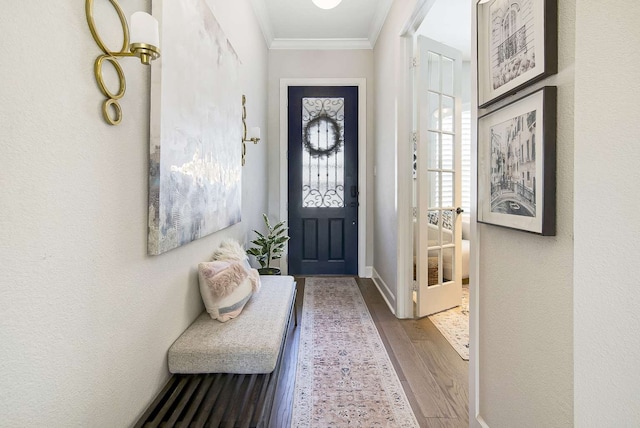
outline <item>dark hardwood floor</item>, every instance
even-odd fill
[[[355,278],[419,423],[421,427],[446,428],[468,427],[468,363],[461,358],[431,322],[426,318],[415,320],[399,320],[392,314],[372,280],[368,279]],[[282,378],[276,396],[270,427],[281,428],[290,426],[299,338],[299,329],[291,329],[282,368]],[[297,277],[298,289],[296,308],[300,323],[302,311],[305,278]]]

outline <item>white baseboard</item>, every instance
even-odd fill
[[[373,281],[381,295],[384,300],[393,314],[395,315],[396,313],[395,309],[395,305],[391,304],[387,298],[387,294],[393,296],[388,286],[387,285],[374,268],[372,268],[372,277]]]
[[[477,415],[476,420],[477,423],[478,421],[479,426],[483,428],[490,428],[489,426],[480,415]]]
[[[364,272],[362,277],[365,278],[372,278],[373,276],[373,267],[371,266],[365,266]]]

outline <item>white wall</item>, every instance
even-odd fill
[[[638,136],[640,132],[640,84],[638,78],[640,59],[633,52],[640,42],[637,19],[640,14],[640,3],[631,0],[608,3],[605,9],[592,2],[578,2],[576,13],[575,146],[575,195],[574,218],[575,242],[574,265],[574,321],[575,425],[581,427],[640,427],[640,363],[640,288],[637,281],[640,276],[640,224],[638,217],[640,202],[638,187],[640,180]]]
[[[207,259],[223,237],[245,238],[245,230],[260,226],[260,213],[266,209],[266,144],[250,148],[243,176],[243,223],[159,256],[146,256],[149,131],[149,70],[130,57],[122,61],[127,79],[127,93],[122,101],[124,120],[117,128],[104,123],[99,110],[103,99],[93,77],[93,62],[100,52],[87,27],[83,2],[1,2],[0,7],[0,79],[3,88],[0,97],[0,210],[0,325],[0,426],[95,427],[123,427],[133,423],[167,379],[166,350],[203,308],[197,287],[196,264]],[[216,15],[241,58],[243,89],[248,98],[248,116],[252,124],[266,128],[266,85],[267,49],[247,0],[230,2],[215,0]],[[96,12],[112,17],[111,25],[98,28],[106,37],[117,33],[118,24],[108,2],[96,2]],[[136,9],[150,10],[150,0],[121,2],[128,16]]]
[[[557,166],[557,237],[544,237],[488,225],[478,225],[479,237],[479,267],[478,289],[471,291],[479,294],[479,414],[490,427],[565,427],[573,425],[573,247],[573,216],[578,210],[574,206],[574,125],[573,121],[574,87],[575,0],[559,1],[559,73],[530,89],[534,90],[544,84],[558,86]],[[581,288],[582,284],[576,283],[575,288]]]
[[[376,173],[374,180],[374,268],[374,278],[378,284],[382,285],[381,290],[391,305],[395,310],[398,287],[398,274],[404,274],[398,267],[398,243],[399,233],[405,233],[405,239],[411,240],[411,226],[409,220],[407,230],[400,230],[398,221],[400,209],[405,209],[408,220],[411,201],[411,182],[409,178],[399,193],[398,168],[411,168],[409,136],[411,114],[406,110],[407,104],[406,72],[409,64],[401,31],[414,9],[416,0],[409,1],[394,1],[374,48],[375,86],[375,149],[374,166]],[[404,157],[398,155],[399,147],[405,147]]]
[[[466,104],[471,102],[471,63],[468,61],[463,61],[462,66],[462,82],[461,89],[462,97],[463,111]]]
[[[365,78],[367,83],[367,142],[367,181],[371,184],[373,176],[373,108],[374,104],[373,73],[373,50],[269,50],[269,107],[268,111],[269,127],[269,214],[274,217],[279,217],[280,207],[280,168],[287,168],[287,165],[280,165],[280,79],[287,78]],[[372,266],[373,254],[371,250],[373,243],[373,206],[371,185],[367,185],[367,206],[359,209],[366,209],[367,215],[366,251],[365,266]]]

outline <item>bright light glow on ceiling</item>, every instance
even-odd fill
[[[314,4],[318,7],[322,9],[330,9],[334,8],[339,4],[340,4],[342,0],[312,0]]]

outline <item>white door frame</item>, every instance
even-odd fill
[[[469,308],[470,317],[469,334],[470,343],[469,376],[469,427],[474,428],[490,428],[480,413],[479,368],[479,333],[480,329],[479,306],[480,287],[478,250],[480,237],[477,231],[477,215],[476,211],[477,191],[477,129],[472,125],[477,123],[478,112],[477,108],[471,107],[471,190],[469,284],[470,293]],[[412,303],[412,292],[411,281],[407,281],[407,275],[412,264],[413,240],[409,239],[413,221],[412,215],[401,215],[401,205],[399,205],[398,266],[398,277],[397,304],[398,312],[402,309],[406,311]],[[402,141],[401,134],[408,135],[412,132],[412,120],[415,107],[412,97],[407,95],[407,91],[413,92],[413,74],[407,62],[405,68],[405,88],[401,93],[406,96],[405,107],[409,113],[404,118],[399,115],[399,130],[398,159],[402,160],[410,156],[411,150],[409,138]],[[413,53],[413,37],[419,27],[436,0],[417,0],[414,10],[406,22],[401,34],[405,55],[409,52]],[[475,38],[476,30],[476,0],[468,0],[472,10],[471,29],[472,38],[471,63],[471,106],[477,106],[477,46]],[[411,183],[410,170],[398,169],[398,184]],[[406,211],[410,211],[411,203],[410,194],[400,198],[402,188],[398,189],[400,202],[407,205]]]
[[[480,279],[480,270],[479,247],[481,237],[478,232],[477,213],[477,178],[478,174],[477,167],[477,128],[478,112],[477,57],[477,15],[476,0],[471,0],[471,32],[472,36],[471,53],[471,165],[471,194],[470,233],[469,288],[469,338],[470,342],[469,379],[469,415],[474,417],[470,419],[470,427],[490,428],[480,413],[480,387],[479,376],[480,370],[479,366],[480,352],[479,342],[480,334],[480,306],[479,302],[481,290]]]
[[[358,199],[359,204],[358,211],[358,277],[368,277],[366,267],[366,233],[367,181],[366,148],[367,134],[366,111],[367,107],[366,100],[366,78],[282,78],[280,82],[280,166],[280,220],[288,220],[288,161],[287,157],[288,149],[288,86],[358,86],[358,188],[359,192]],[[281,259],[280,267],[284,275],[288,273],[287,256]]]

